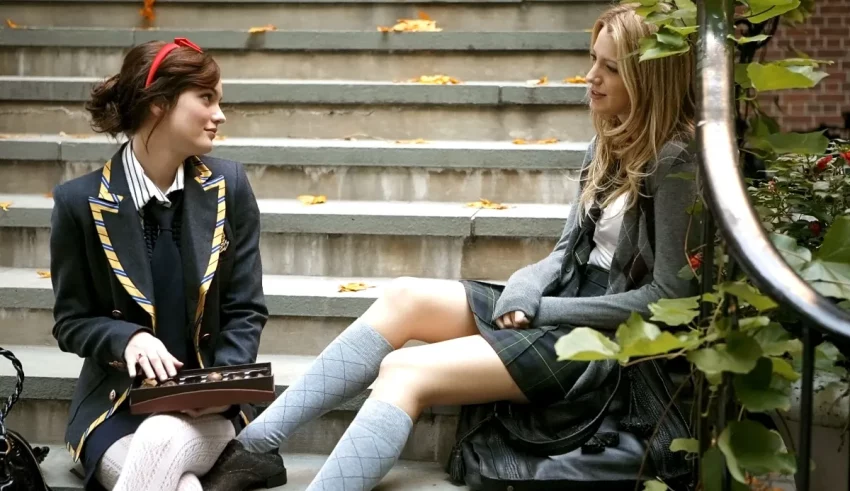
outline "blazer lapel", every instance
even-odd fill
[[[104,166],[98,195],[89,198],[90,207],[102,246],[113,272],[120,283],[137,304],[150,315],[152,328],[156,331],[155,312],[153,298],[152,277],[142,227],[141,219],[129,191],[122,157],[123,147]]]
[[[194,312],[193,321],[193,337],[196,353],[207,292],[216,272],[224,233],[224,224],[226,209],[224,176],[215,176],[199,157],[191,157],[185,163],[185,179],[181,238],[181,250],[192,256],[184,259],[184,273],[188,313]],[[199,363],[203,365],[198,353]]]

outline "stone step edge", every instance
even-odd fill
[[[70,401],[84,360],[73,353],[64,353],[57,347],[10,345],[2,346],[13,353],[21,361],[25,375],[24,389],[21,398],[28,400]],[[271,362],[275,380],[275,391],[278,396],[301,375],[307,370],[316,357],[299,355],[277,355],[260,353],[257,360],[258,363]],[[0,394],[11,394],[16,379],[14,370],[9,362],[0,363]],[[340,405],[336,410],[345,411],[357,411],[370,393],[370,388],[364,393]],[[441,414],[446,415],[457,414],[460,406],[437,406],[428,410],[428,414]]]
[[[123,28],[23,26],[15,29],[0,29],[0,47],[120,48],[128,48],[145,42],[187,36],[204,49],[214,50],[265,51],[374,51],[381,52],[416,51],[491,51],[529,52],[540,51],[585,52],[589,49],[590,33],[585,31],[450,31],[407,33],[380,33],[377,29],[343,31],[335,30],[273,31],[256,34],[249,33],[249,29],[219,30],[187,29],[127,29]]]
[[[399,460],[382,483],[381,489],[388,491],[461,491],[469,488],[455,486],[448,481],[448,477],[441,463]],[[45,460],[41,465],[42,473],[53,491],[83,491],[82,481],[71,473],[71,469],[82,469],[79,465],[72,462],[66,449],[60,445],[51,444],[47,445],[29,442],[35,446],[47,446],[50,450]],[[288,483],[284,486],[269,489],[281,491],[301,491],[305,490],[326,459],[326,455],[281,452],[288,475]]]
[[[333,80],[254,79],[222,79],[225,104],[305,104],[376,105],[454,105],[477,106],[540,105],[580,106],[585,104],[587,85],[562,83],[542,85],[525,82],[470,82],[446,85],[421,84],[417,83]],[[75,102],[79,103],[89,100],[92,88],[103,79],[98,77],[56,77],[0,76],[0,101],[48,102],[52,103]]]
[[[360,201],[332,200],[322,204],[306,205],[295,199],[258,199],[262,232],[275,233],[377,235],[395,236],[478,237],[555,238],[560,236],[571,205],[551,204],[505,204],[510,208],[502,210],[476,208],[463,203],[427,202]],[[0,208],[0,227],[29,228],[49,228],[54,201],[51,196],[0,194],[0,203],[5,203],[8,209],[4,211]]]
[[[418,144],[410,140],[365,139],[307,139],[225,137],[215,142],[211,156],[233,160],[249,165],[255,164],[281,166],[340,166],[436,168],[535,170],[579,170],[589,143],[568,141],[549,144],[517,144],[507,141],[427,141]],[[0,134],[0,160],[36,161],[91,162],[106,161],[122,143],[106,136],[95,135]]]

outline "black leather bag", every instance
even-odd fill
[[[4,402],[0,412],[0,491],[50,491],[39,466],[50,450],[46,447],[33,447],[19,434],[6,428],[5,424],[8,414],[20,396],[23,387],[24,373],[20,361],[8,350],[0,348],[0,355],[11,361],[17,373],[17,378],[14,391]]]
[[[647,443],[669,399],[663,373],[653,361],[625,369],[600,364],[589,368],[599,373],[591,375],[598,381],[609,370],[605,383],[592,383],[575,391],[576,396],[543,408],[504,402],[464,407],[461,413],[456,442],[446,469],[455,484],[465,484],[474,490],[493,491],[605,490],[610,491],[633,491],[640,480],[659,476],[686,489],[689,466],[682,456],[669,452],[669,445],[673,438],[684,438],[690,436],[686,422],[675,405],[666,415],[654,438]]]

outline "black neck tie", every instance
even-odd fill
[[[152,199],[147,208],[159,228],[159,234],[156,240],[151,257],[151,265],[154,293],[154,300],[157,328],[157,336],[172,355],[187,365],[191,364],[189,347],[190,339],[186,311],[184,283],[181,255],[176,243],[173,227],[175,214],[181,207],[182,191],[170,194],[171,207]]]

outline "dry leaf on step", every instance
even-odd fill
[[[556,138],[552,138],[539,140],[531,140],[531,141],[524,139],[520,138],[512,141],[512,143],[518,145],[541,144],[554,144],[560,141]]]
[[[353,282],[351,283],[347,283],[339,286],[338,292],[355,292],[364,290],[370,288],[374,288],[374,286],[367,285],[366,283],[360,282]]]
[[[326,203],[327,199],[326,195],[320,195],[316,196],[312,195],[301,195],[296,198],[301,202],[306,205],[310,205],[321,204]]]
[[[140,16],[146,21],[150,23],[155,20],[156,16],[154,9],[155,0],[144,0],[143,8],[139,12]]]
[[[423,144],[428,143],[428,141],[424,139],[420,138],[419,139],[407,140],[396,140],[395,143],[400,144]]]
[[[420,20],[430,21],[432,20],[429,15],[425,12],[420,10],[421,11],[418,11],[417,15]]]
[[[11,202],[0,202],[0,210],[4,211],[8,211],[9,209],[9,207],[11,207],[13,203]]]
[[[573,77],[569,77],[562,80],[566,83],[577,84],[583,84],[587,83],[586,78],[582,76],[577,76]]]
[[[539,86],[542,85],[546,85],[549,83],[548,76],[544,76],[538,79],[528,80],[527,83]]]
[[[501,210],[508,209],[509,206],[499,203],[493,202],[489,200],[483,198],[478,201],[465,204],[468,207],[483,209],[490,209]]]
[[[49,198],[53,198],[53,193],[51,192],[49,192],[44,194],[44,197]]]
[[[426,19],[421,18],[419,19],[398,19],[397,23],[392,27],[380,26],[377,27],[377,31],[386,33],[393,32],[439,32],[443,30],[436,27],[436,21],[431,20],[430,18]],[[424,13],[420,12],[420,18]]]
[[[11,19],[7,18],[6,21],[7,26],[12,29],[17,29],[21,27],[13,21]]]
[[[273,25],[269,24],[265,26],[253,27],[252,27],[248,30],[249,34],[265,33],[266,32],[275,31],[278,29]]]
[[[463,82],[458,79],[445,75],[439,75],[425,75],[409,80],[410,82],[423,84],[444,85],[460,84]]]
[[[219,134],[216,134],[214,140],[221,141],[223,141],[227,139],[227,136]]]
[[[43,279],[51,278],[51,274],[49,271],[41,270],[36,271],[36,272],[39,277]]]

